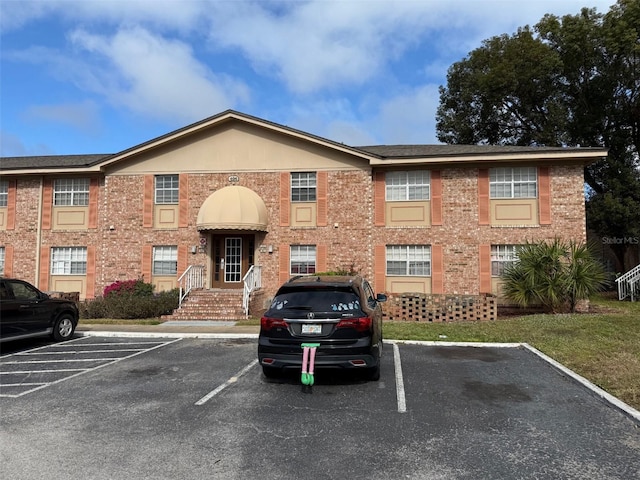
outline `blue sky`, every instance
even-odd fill
[[[518,27],[536,24],[546,12],[558,15],[577,14],[582,7],[593,7],[605,14],[615,0],[342,0],[281,1],[203,0],[0,0],[0,102],[0,155],[5,156],[116,153],[230,108],[350,145],[436,143],[435,115],[439,100],[438,87],[446,84],[446,70],[491,36],[514,33]]]

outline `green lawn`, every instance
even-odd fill
[[[388,339],[398,339],[469,342],[518,342],[527,343],[563,364],[636,409],[640,410],[640,303],[620,302],[599,297],[591,301],[593,313],[583,314],[551,315],[540,314],[500,319],[493,322],[442,323],[386,322],[384,326],[384,336]]]

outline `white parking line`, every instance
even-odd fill
[[[200,406],[204,404],[209,400],[221,392],[230,385],[238,381],[238,379],[259,362],[255,359],[241,370],[234,376],[230,378],[224,383],[203,397],[194,404]]]
[[[33,386],[36,388],[31,388],[16,394],[0,394],[0,397],[5,397],[16,398],[41,389],[104,367],[171,344],[180,341],[181,337],[163,342],[145,342],[155,346],[133,350],[132,354],[120,357],[114,357],[90,359],[54,360],[27,360],[3,361],[3,359],[12,356],[16,358],[17,354],[8,355],[0,359],[0,366],[22,364],[40,364],[86,362],[105,362],[93,367],[79,370],[73,369],[46,370],[47,373],[51,373],[63,371],[69,372],[76,371],[72,375],[66,376],[55,381],[39,384],[28,383],[12,384],[2,384],[2,387],[12,387]],[[27,375],[32,373],[37,374],[43,372],[38,370],[27,371],[22,373]],[[46,346],[29,351],[32,352],[46,348]],[[1,372],[8,375],[17,373],[16,372]],[[62,351],[57,354],[64,354],[68,352]],[[80,344],[90,347],[92,344]],[[59,344],[52,347],[62,346],[65,344]],[[129,343],[122,343],[123,346]],[[25,352],[18,352],[22,354]],[[41,354],[46,352],[39,352]]]
[[[397,408],[399,413],[406,413],[406,402],[402,369],[399,348],[397,344],[393,343],[394,358],[395,376],[396,382],[397,404]]]

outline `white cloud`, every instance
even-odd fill
[[[110,102],[121,108],[126,108],[144,116],[165,119],[173,119],[188,122],[204,118],[214,113],[248,101],[250,92],[243,82],[213,72],[208,66],[196,59],[190,46],[182,41],[165,39],[139,27],[118,31],[114,36],[102,36],[91,34],[83,30],[76,30],[70,37],[76,47],[106,61],[106,63],[87,63],[85,71],[78,72],[78,76],[85,89],[107,96]]]
[[[86,101],[81,103],[62,104],[52,105],[43,105],[31,106],[25,111],[24,116],[28,119],[43,120],[60,124],[66,124],[83,131],[88,132],[96,132],[100,124],[98,106],[93,101]]]

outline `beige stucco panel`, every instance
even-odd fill
[[[316,221],[317,217],[316,215],[317,207],[315,202],[297,202],[291,204],[291,226],[316,226]]]
[[[177,287],[177,281],[175,276],[153,276],[152,281],[153,286],[154,284],[154,291],[156,292],[169,291]]]
[[[491,200],[491,225],[535,225],[539,223],[538,216],[538,203],[537,199],[502,199],[498,200]]]
[[[408,277],[386,276],[386,291],[390,293],[423,293],[427,294],[431,293],[431,277]]]
[[[386,202],[386,213],[385,218],[386,226],[430,226],[430,202],[426,201],[403,201],[401,202]]]
[[[254,126],[237,123],[237,124],[212,127],[192,135],[143,152],[130,160],[122,161],[108,168],[107,174],[130,174],[153,173],[186,172],[301,171],[311,171],[337,169],[370,169],[366,161],[332,149],[327,147]]]
[[[178,228],[179,209],[179,205],[154,205],[154,228]]]
[[[54,275],[50,276],[50,291],[61,292],[80,292],[79,299],[84,300],[86,296],[86,276]]]
[[[53,230],[84,230],[88,228],[88,207],[53,207]]]

